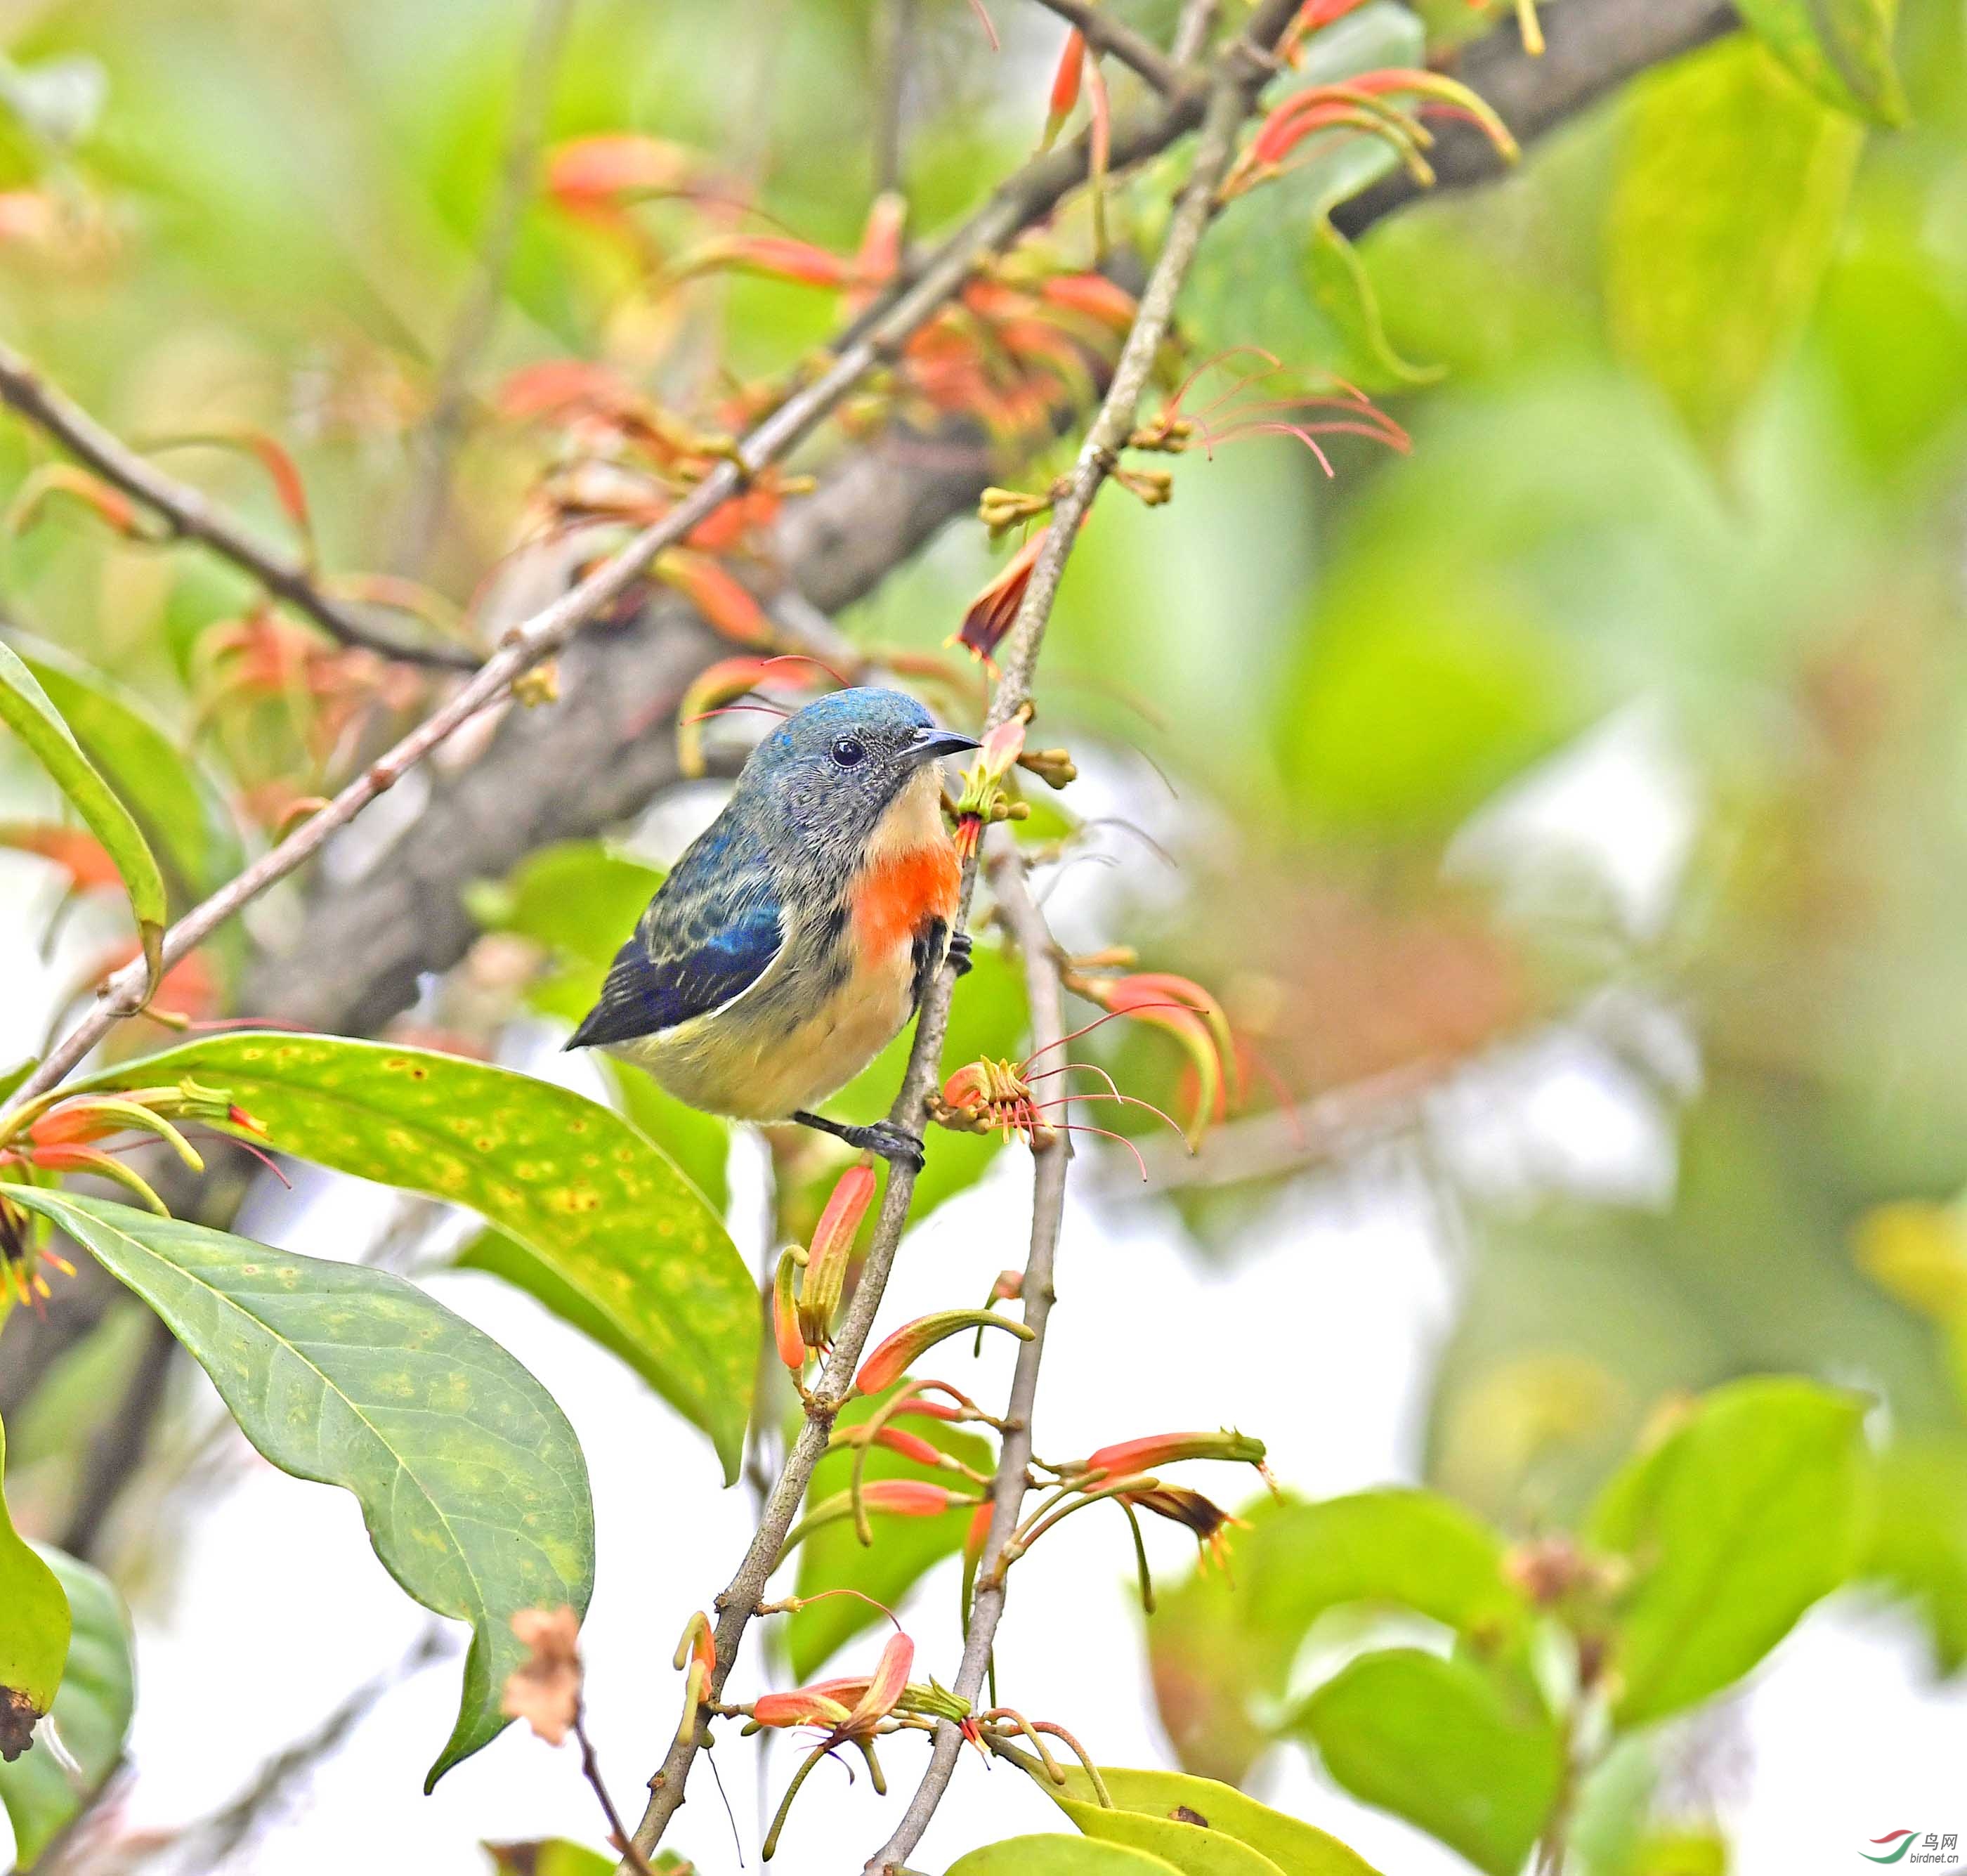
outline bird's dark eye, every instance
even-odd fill
[[[864,746],[859,740],[850,736],[843,736],[836,739],[832,746],[831,754],[832,760],[841,768],[850,768],[861,763],[867,755]]]

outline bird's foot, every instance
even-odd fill
[[[973,967],[974,945],[971,935],[966,932],[957,932],[950,937],[947,949],[948,961],[958,977],[968,973]]]
[[[853,1125],[836,1122],[801,1110],[791,1117],[796,1122],[831,1134],[856,1149],[874,1153],[892,1164],[906,1166],[912,1172],[920,1173],[925,1164],[925,1149],[922,1137],[891,1121],[883,1121],[867,1125]]]

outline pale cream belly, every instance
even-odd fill
[[[814,1108],[858,1074],[905,1026],[912,1011],[913,961],[910,947],[903,944],[878,964],[862,964],[835,994],[808,1016],[789,1027],[767,998],[748,1011],[749,992],[725,1008],[692,1020],[661,1034],[619,1044],[611,1052],[645,1069],[669,1093],[703,1111],[754,1121],[786,1120],[796,1110]]]

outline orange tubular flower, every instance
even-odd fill
[[[699,176],[696,157],[680,146],[631,132],[584,137],[558,146],[549,155],[545,167],[545,191],[564,210],[590,219],[610,221],[618,215],[622,198],[680,192],[694,185]]]
[[[1131,329],[1137,308],[1133,296],[1100,273],[1088,273],[1051,276],[1042,283],[1038,289],[1042,299],[1054,306],[1090,317],[1119,337]]]
[[[987,668],[995,671],[994,652],[1014,623],[1048,529],[1042,526],[1034,532],[997,577],[972,600],[958,632],[949,642],[961,645]]]
[[[654,570],[657,577],[686,597],[710,626],[722,636],[742,645],[770,645],[775,637],[770,623],[756,597],[719,562],[707,555],[672,548],[658,558]]]
[[[796,1253],[790,1248],[781,1255],[776,1272],[771,1304],[771,1319],[775,1349],[783,1365],[796,1379],[803,1373],[809,1352],[800,1328],[793,1281],[798,1266]]]
[[[831,1347],[830,1328],[841,1296],[854,1241],[877,1189],[877,1178],[872,1166],[861,1163],[848,1168],[836,1183],[815,1230],[799,1292],[799,1324],[807,1347],[821,1350]]]
[[[855,1379],[856,1389],[863,1394],[877,1394],[901,1378],[912,1363],[930,1347],[966,1328],[988,1325],[1012,1334],[1022,1341],[1032,1340],[1033,1332],[1025,1325],[1003,1318],[986,1309],[961,1309],[938,1312],[916,1319],[891,1333],[863,1362]],[[870,1498],[877,1488],[868,1487]]]
[[[67,877],[67,893],[79,894],[98,890],[121,890],[121,881],[117,866],[99,841],[86,832],[51,823],[0,821],[0,846],[35,855],[57,865]]]
[[[677,705],[679,768],[683,774],[694,779],[705,773],[702,723],[767,684],[777,688],[799,691],[815,688],[832,674],[812,660],[797,657],[743,655],[718,661],[706,668],[688,687]]]
[[[1190,980],[1168,973],[1139,973],[1123,977],[1090,976],[1074,971],[1066,978],[1070,988],[1114,1014],[1129,1017],[1172,1034],[1187,1052],[1198,1080],[1197,1099],[1184,1134],[1193,1151],[1208,1124],[1224,1118],[1233,1101],[1240,1098],[1240,1082],[1234,1040],[1222,1008],[1210,994]]]
[[[863,1500],[870,1509],[894,1515],[919,1517],[937,1516],[957,1505],[972,1502],[967,1496],[959,1496],[948,1488],[926,1481],[904,1479],[872,1480],[863,1488]]]
[[[1105,1446],[1067,1468],[1067,1475],[1087,1485],[1189,1460],[1207,1460],[1253,1465],[1275,1492],[1276,1486],[1265,1462],[1266,1449],[1263,1441],[1229,1428],[1211,1431],[1181,1432],[1142,1437]]]
[[[1042,151],[1049,150],[1078,101],[1087,63],[1087,44],[1083,34],[1076,27],[1069,31],[1053,80],[1048,102],[1048,114],[1038,148]]]

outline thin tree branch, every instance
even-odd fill
[[[583,1712],[577,1706],[573,1728],[580,1748],[582,1774],[593,1792],[610,1829],[610,1844],[619,1849],[634,1876],[654,1876],[650,1865],[631,1842],[602,1774],[597,1755],[585,1725]]]
[[[1048,1147],[1035,1151],[1032,1213],[1028,1255],[1020,1288],[1023,1321],[1032,1336],[1019,1346],[992,1498],[993,1511],[954,1691],[975,1706],[984,1683],[1007,1593],[1002,1555],[1016,1526],[1027,1486],[1037,1386],[1049,1314],[1055,1299],[1054,1273],[1070,1156],[1068,1136],[1061,1132]],[[1059,957],[1048,927],[1032,894],[1015,844],[1000,828],[990,840],[990,875],[998,908],[1022,957],[1035,1055],[1060,1045],[1065,1034]],[[961,1750],[963,1735],[954,1723],[939,1724],[922,1780],[887,1842],[866,1864],[863,1876],[878,1876],[906,1862],[948,1788]]]
[[[556,79],[576,0],[536,0],[515,79],[499,189],[482,239],[476,278],[456,316],[438,370],[432,406],[415,442],[415,474],[405,504],[405,520],[396,564],[413,576],[426,561],[450,506],[451,467],[462,436],[470,405],[469,381],[496,325],[518,232],[534,189]]]
[[[1177,24],[1171,54],[1177,64],[1185,66],[1196,60],[1206,49],[1219,11],[1219,0],[1187,0]]]
[[[1049,210],[1086,173],[1084,151],[1058,151],[1028,164],[946,241],[917,277],[835,354],[826,368],[754,427],[683,500],[557,600],[506,632],[496,652],[447,700],[313,817],[171,927],[163,940],[163,963],[168,969],[263,891],[311,858],[332,836],[481,711],[505,700],[515,679],[564,648],[586,623],[628,595],[661,552],[686,538],[754,477],[800,443],[854,388],[960,289],[976,266]],[[116,1024],[142,1008],[147,978],[143,959],[111,975],[93,1004],[17,1092],[24,1101],[57,1085]],[[1174,139],[1188,121],[1187,107],[1176,104],[1127,140],[1135,153]]]
[[[1196,76],[1184,70],[1181,63],[1164,54],[1150,40],[1090,0],[1038,0],[1038,4],[1071,24],[1094,50],[1109,53],[1132,70],[1164,96],[1172,98],[1199,88]]]
[[[1248,31],[1219,60],[1194,169],[1103,401],[1060,506],[1077,503],[1077,513],[1047,537],[1061,551],[1042,557],[1005,656],[989,714],[993,724],[1008,720],[1027,697],[1045,623],[1077,523],[1132,429],[1135,406],[1168,329],[1174,302],[1234,150],[1235,132],[1268,70],[1255,50],[1275,40],[1300,0],[1264,0]],[[886,1289],[912,1205],[916,1175],[906,1165],[891,1167],[868,1251],[846,1317],[806,1405],[806,1418],[738,1570],[715,1605],[715,1656],[706,1705],[719,1698],[840,1408],[853,1393],[853,1376]],[[919,1127],[938,1076],[955,976],[945,964],[926,988],[903,1083],[890,1113],[904,1127]],[[651,1797],[633,1841],[644,1855],[654,1851],[684,1797],[688,1773],[710,1732],[707,1712],[693,1729],[679,1734],[651,1782]],[[957,929],[966,927],[978,868],[974,859],[964,869]],[[1032,601],[1048,559],[1051,563],[1040,608]]]
[[[175,537],[199,542],[258,581],[271,594],[315,623],[340,642],[366,649],[394,660],[470,671],[480,664],[476,655],[464,646],[407,642],[374,630],[357,612],[323,592],[309,564],[257,539],[202,491],[166,474],[121,441],[48,381],[25,357],[0,344],[0,400],[60,444],[78,460],[160,519]]]

